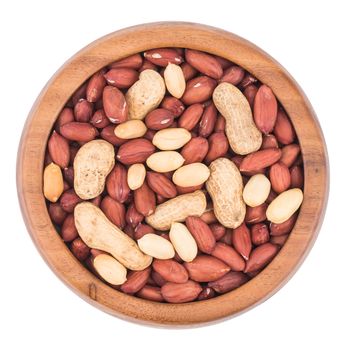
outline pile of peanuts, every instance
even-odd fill
[[[118,291],[156,302],[180,303],[209,299],[238,288],[262,271],[274,258],[294,227],[303,197],[303,164],[296,135],[290,120],[271,89],[242,68],[221,57],[195,50],[175,48],[159,48],[130,56],[113,63],[97,72],[74,93],[59,115],[48,141],[43,176],[43,192],[47,202],[49,214],[60,235],[77,259],[99,278]]]

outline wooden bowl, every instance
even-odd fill
[[[320,126],[309,102],[298,85],[283,67],[267,54],[251,43],[231,33],[215,28],[197,24],[176,22],[163,22],[132,27],[112,33],[94,42],[80,51],[61,67],[44,88],[33,106],[25,125],[18,153],[17,174],[18,195],[24,219],[28,230],[41,255],[60,279],[76,293],[91,304],[113,315],[133,321],[156,325],[170,325],[174,326],[197,325],[231,317],[239,314],[266,300],[282,287],[295,272],[311,248],[316,238],[323,219],[328,193],[328,172],[327,151]],[[181,47],[202,50],[231,60],[253,74],[262,82],[270,86],[290,117],[299,140],[303,156],[305,181],[304,190],[304,199],[297,222],[286,243],[271,263],[257,276],[236,290],[210,300],[181,304],[164,304],[144,300],[118,292],[101,281],[76,260],[57,233],[49,217],[42,191],[42,179],[45,149],[49,134],[60,111],[75,90],[89,77],[95,72],[112,62],[138,52],[159,47]]]

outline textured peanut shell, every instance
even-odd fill
[[[225,119],[226,121],[225,131],[230,145],[232,149],[236,154],[245,155],[258,150],[261,146],[262,142],[262,134],[257,128],[254,122],[250,106],[247,100],[240,90],[233,85],[225,82],[218,85],[213,92],[213,100],[216,107]]]
[[[152,261],[151,257],[142,253],[135,242],[126,234],[110,222],[99,208],[90,202],[82,202],[75,207],[74,214],[75,224],[78,231],[79,235],[86,245],[92,248],[104,251],[110,254],[129,270],[142,270],[149,266]]]
[[[210,164],[209,168],[211,173],[209,178],[206,183],[206,187],[208,192],[212,198],[215,216],[222,225],[229,228],[236,228],[241,225],[244,220],[246,211],[246,206],[243,200],[242,191],[243,193],[243,184],[241,175],[238,169],[234,163],[226,158],[218,158]]]
[[[165,94],[165,84],[163,79],[161,75],[157,72],[153,70],[147,69],[140,73],[139,80],[132,85],[129,89],[126,95],[126,100],[128,107],[128,111],[129,119],[144,119],[147,114],[151,111],[158,107],[162,100]]]
[[[74,160],[74,189],[78,196],[83,199],[91,199],[96,197],[103,192],[105,184],[105,180],[107,176],[114,167],[115,161],[114,147],[109,142],[102,140],[93,140],[83,145],[79,150]]]
[[[204,212],[206,208],[206,200],[205,196],[203,192],[198,190],[192,193],[181,195],[167,201],[157,206],[155,211],[151,216],[146,217],[146,221],[149,225],[158,230],[164,231],[165,230],[169,230],[173,222],[184,222],[188,216],[201,216]]]

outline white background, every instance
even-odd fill
[[[349,104],[350,64],[349,43],[350,21],[346,1],[224,1],[220,0],[206,1],[154,1],[150,0],[106,1],[11,1],[2,1],[0,11],[1,61],[0,90],[1,108],[0,117],[1,133],[0,252],[1,284],[0,291],[1,349],[79,349],[136,348],[141,349],[180,349],[203,348],[264,349],[349,348],[349,314],[350,310],[349,267],[350,232],[349,227],[349,133],[350,127]],[[303,88],[316,110],[326,138],[330,158],[331,178],[331,190],[326,217],[317,242],[302,267],[284,288],[262,305],[234,319],[204,328],[179,330],[159,329],[136,325],[112,317],[96,309],[83,301],[60,282],[39,256],[25,229],[18,206],[15,183],[15,167],[17,148],[23,125],[33,102],[48,79],[66,60],[82,47],[103,35],[130,25],[161,20],[179,20],[199,22],[219,27],[238,34],[260,46],[285,66]]]

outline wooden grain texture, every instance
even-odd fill
[[[108,35],[94,42],[76,54],[55,74],[44,88],[34,105],[25,124],[18,153],[17,172],[17,183],[19,200],[27,228],[41,255],[60,279],[75,292],[90,303],[113,315],[134,321],[161,326],[187,326],[204,324],[236,315],[262,302],[279,290],[295,272],[312,246],[316,237],[323,219],[328,193],[328,165],[326,148],[320,127],[310,104],[298,85],[282,66],[263,51],[244,39],[223,30],[198,24],[175,22],[163,22],[128,28]],[[210,300],[179,305],[163,304],[142,300],[119,292],[109,287],[93,275],[76,260],[56,232],[49,217],[42,192],[42,174],[46,142],[53,124],[61,109],[74,91],[92,74],[109,63],[138,52],[157,47],[182,47],[202,50],[231,60],[253,74],[261,81],[270,86],[290,117],[299,139],[304,161],[305,173],[304,199],[297,222],[288,240],[275,259],[256,277],[238,289]]]

